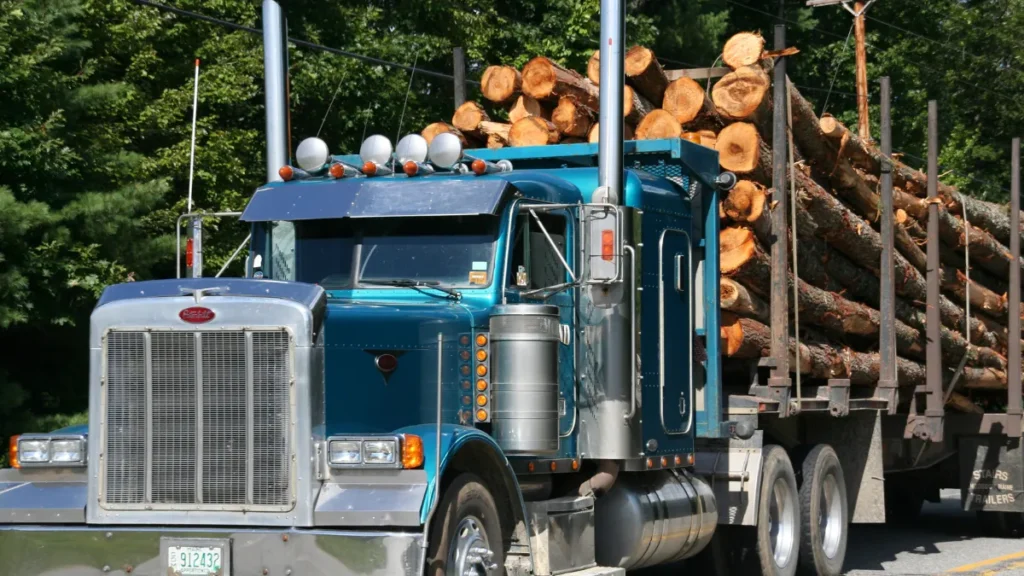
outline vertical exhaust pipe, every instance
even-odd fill
[[[600,48],[599,141],[599,186],[605,196],[603,200],[612,204],[618,204],[622,195],[623,175],[623,132],[624,34],[625,21],[624,12],[624,0],[601,0],[600,13],[601,42]],[[594,201],[601,201],[600,197]]]
[[[288,144],[288,101],[286,79],[287,53],[287,42],[286,23],[281,4],[276,0],[263,0],[262,7],[265,84],[267,182],[282,181],[277,171],[288,162],[289,155]]]

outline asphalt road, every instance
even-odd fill
[[[983,534],[974,514],[960,511],[959,490],[944,490],[942,494],[943,502],[939,504],[925,503],[920,519],[911,526],[901,527],[882,525],[857,525],[851,530],[845,567],[849,576],[871,576],[883,574],[913,575],[968,574],[991,576],[1024,576],[1024,538],[991,538]]]

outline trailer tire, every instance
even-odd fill
[[[840,462],[833,448],[822,443],[813,447],[802,462],[802,484],[800,490],[801,532],[799,571],[803,574],[826,576],[839,576],[842,572],[847,547],[849,519],[846,486]]]
[[[796,572],[799,558],[801,513],[796,478],[789,456],[780,445],[768,445],[763,448],[761,480],[759,488],[756,533],[756,548],[762,575],[767,576],[793,576]]]
[[[500,518],[494,498],[482,480],[474,474],[464,473],[456,477],[447,488],[431,522],[426,574],[430,576],[443,576],[449,574],[463,574],[469,566],[484,568],[482,574],[504,574],[504,552]],[[480,547],[488,551],[482,553]]]

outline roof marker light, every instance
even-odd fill
[[[445,133],[436,135],[428,147],[428,156],[431,163],[441,168],[448,169],[452,169],[462,158],[463,153],[462,144],[458,137],[451,133]]]
[[[299,145],[296,150],[296,162],[302,170],[311,171],[316,171],[323,168],[330,158],[329,150],[327,144],[322,140],[315,137],[304,139]]]
[[[474,159],[471,165],[472,170],[475,174],[480,175],[505,172],[511,172],[513,168],[511,162],[505,159],[500,160],[496,163],[494,163],[480,159]]]
[[[359,154],[361,159],[364,163],[374,163],[378,165],[386,165],[391,159],[393,149],[390,140],[382,135],[377,134],[369,137],[362,143]],[[383,175],[378,170],[377,175]]]
[[[362,171],[366,176],[385,176],[393,174],[393,171],[388,167],[382,164],[371,161],[368,161],[363,164]]]
[[[329,173],[333,178],[338,179],[346,177],[354,177],[362,174],[358,168],[349,164],[341,162],[333,162],[329,169]]]
[[[407,176],[412,177],[419,175],[426,175],[433,174],[435,171],[431,165],[425,163],[410,161],[408,161],[403,164],[403,170]]]
[[[293,179],[294,173],[294,169],[290,166],[282,166],[278,171],[279,176],[285,181],[289,181]]]

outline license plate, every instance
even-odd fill
[[[227,553],[228,547],[225,541],[212,540],[172,541],[165,542],[166,571],[168,575],[179,576],[229,576]]]

